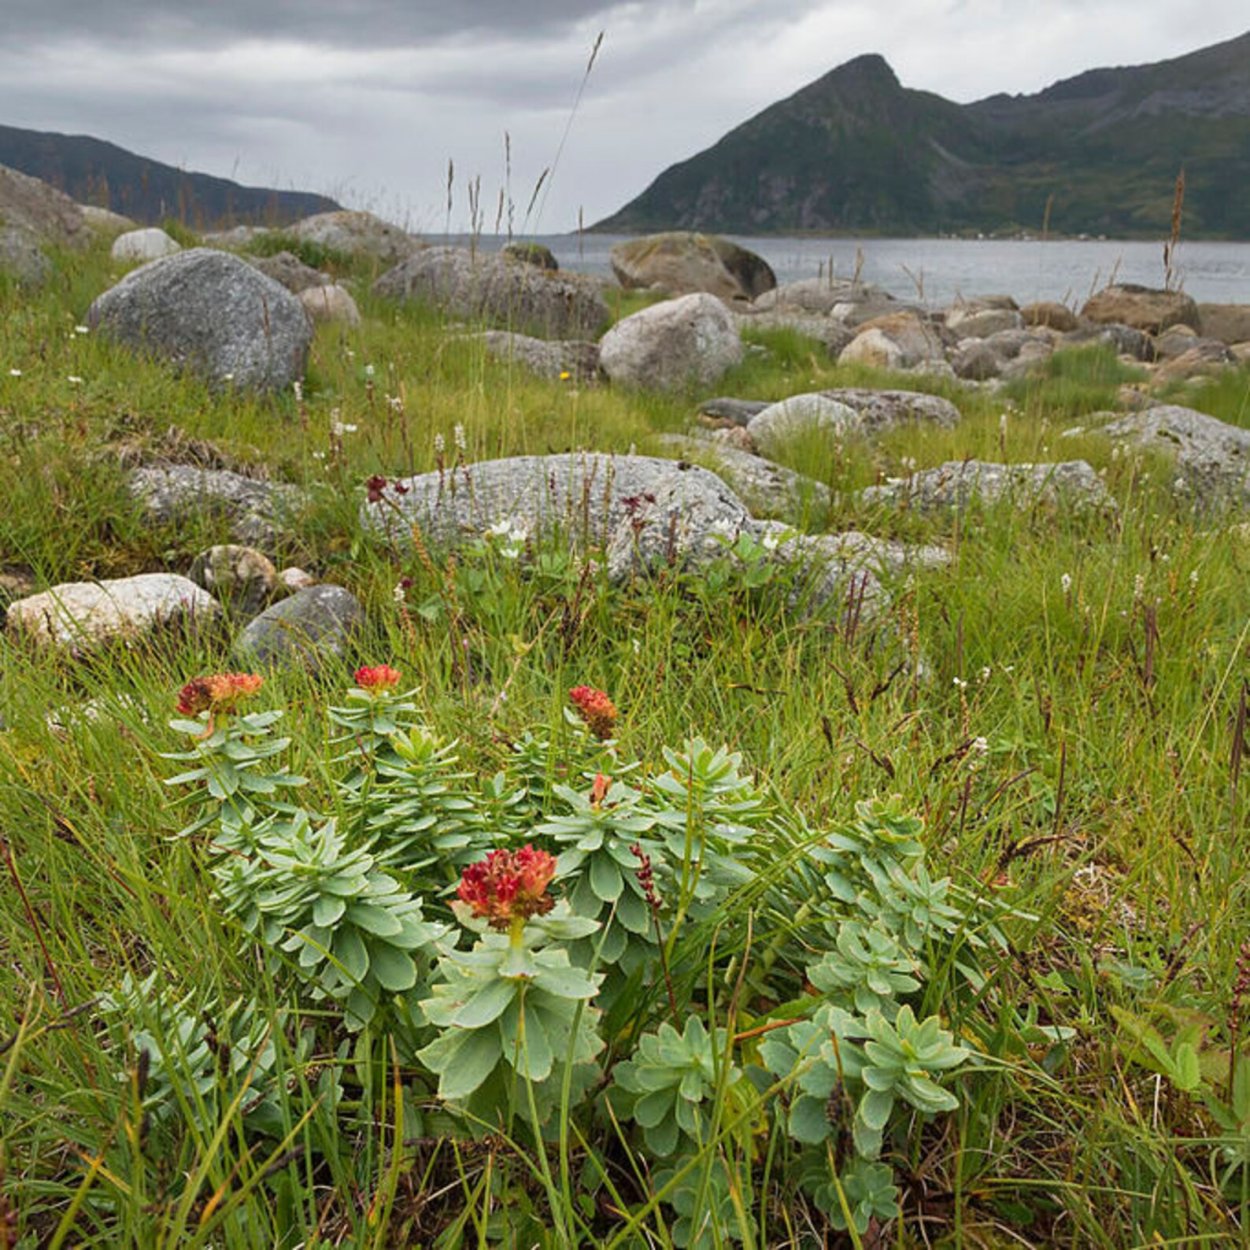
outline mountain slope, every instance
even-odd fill
[[[1030,96],[998,95],[966,106],[903,87],[880,56],[858,57],[766,109],[696,156],[666,169],[641,195],[593,228],[620,231],[682,228],[743,233],[789,233],[854,231],[910,233],[1041,228],[1050,201],[1049,228],[1064,233],[1157,234],[1169,230],[1176,172],[1186,168],[1185,235],[1250,238],[1250,38],[1249,34],[1177,59],[1146,66],[1090,71]]]
[[[170,217],[199,230],[241,224],[283,224],[316,213],[339,208],[330,198],[310,193],[244,186],[227,179],[183,171],[98,139],[0,126],[0,164],[46,181],[78,201],[112,209],[145,224],[156,224]]]

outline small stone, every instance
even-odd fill
[[[261,609],[277,588],[278,576],[275,567],[267,557],[253,548],[240,545],[216,545],[197,555],[189,571],[190,578],[221,601],[249,615],[253,615]]]
[[[280,570],[277,576],[279,584],[289,592],[293,592],[315,586],[317,582],[313,576],[301,568],[291,566]]]
[[[144,262],[175,254],[183,248],[162,229],[154,227],[125,231],[114,240],[110,250],[111,259],[127,262]]]

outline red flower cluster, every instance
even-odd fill
[[[515,852],[504,849],[493,850],[483,861],[464,868],[457,892],[459,899],[470,907],[474,915],[486,919],[492,928],[506,932],[515,920],[524,920],[550,911],[555,901],[546,891],[556,873],[555,857],[528,844]]]
[[[401,672],[387,664],[375,666],[362,666],[355,671],[354,678],[357,686],[372,693],[394,690],[403,678]]]
[[[612,736],[619,711],[606,693],[601,690],[585,685],[581,685],[569,690],[569,697],[575,708],[592,733],[600,739],[607,739]]]
[[[194,678],[181,689],[177,705],[178,712],[184,715],[196,715],[204,710],[214,715],[232,712],[239,701],[255,693],[263,683],[263,678],[257,674],[235,673],[223,673]]]

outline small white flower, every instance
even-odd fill
[[[367,363],[364,367],[364,374],[366,378],[372,379],[375,374],[375,369],[373,363]]]
[[[22,371],[18,368],[10,368],[9,375],[13,377],[18,377],[22,376]]]
[[[1070,594],[1072,586],[1072,578],[1070,574],[1065,572],[1061,577],[1061,585],[1062,593],[1066,596]]]
[[[73,385],[81,385],[84,380],[81,376],[75,375],[67,375],[67,382]]]
[[[445,441],[442,433],[436,433],[434,437],[434,451],[437,456],[442,456],[445,452]]]
[[[1198,571],[1195,569],[1190,572],[1188,580],[1191,587],[1196,587],[1199,580],[1199,576]]]
[[[1185,479],[1179,477],[1174,481],[1172,489],[1175,494],[1182,494],[1186,492],[1188,488]]]
[[[332,421],[330,426],[331,432],[334,436],[339,437],[357,432],[359,428],[357,424],[338,421]]]
[[[733,541],[737,536],[737,528],[732,521],[725,517],[720,517],[710,527],[710,532],[714,535]]]
[[[966,689],[968,684],[967,681],[955,676],[953,679],[953,686],[961,690]]]
[[[293,394],[297,403],[303,403],[303,384],[301,380],[295,380],[292,384]]]
[[[227,382],[233,381],[235,376],[233,372],[226,372],[221,375],[221,380]]]
[[[979,756],[985,756],[989,750],[989,746],[987,738],[983,736],[978,736],[973,739],[969,748],[970,753]]]
[[[1008,426],[1008,413],[1005,411],[1001,413],[999,425],[1000,436],[1006,437]]]
[[[74,333],[78,335],[87,335],[90,331],[88,326],[79,324],[74,327]]]
[[[313,451],[311,454],[313,459],[322,460],[326,460],[326,453],[323,451]]]
[[[642,648],[641,642],[637,637],[633,637],[631,640],[633,651],[636,656],[641,654]]]
[[[453,432],[454,445],[459,452],[463,453],[466,449],[466,437],[465,430],[462,424],[457,423],[454,427]]]
[[[389,408],[392,412],[398,414],[403,412],[403,401],[401,397],[397,396],[388,396],[386,401]]]
[[[1144,597],[1145,589],[1145,578],[1141,573],[1134,576],[1134,588],[1133,592],[1135,600],[1139,600]]]
[[[402,583],[396,583],[392,591],[393,600],[398,604],[404,603],[405,598],[405,589]]]
[[[774,531],[766,531],[762,538],[762,546],[768,551],[775,551],[782,541],[781,536]]]
[[[990,679],[992,670],[988,665],[981,668],[979,676],[979,680],[982,684],[986,682]]]

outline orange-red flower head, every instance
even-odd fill
[[[601,739],[612,738],[618,714],[616,706],[604,691],[585,685],[572,688],[569,692],[569,699],[593,735]]]
[[[378,693],[394,690],[403,679],[400,671],[386,664],[376,666],[363,666],[357,669],[354,675],[354,679],[358,687],[372,693]]]
[[[467,867],[463,871],[457,892],[459,899],[470,907],[474,915],[486,919],[492,928],[505,931],[512,927],[514,920],[523,920],[551,911],[555,900],[546,892],[555,875],[555,857],[528,844],[515,852],[504,849],[492,851],[485,860]]]
[[[611,787],[611,778],[597,772],[589,796],[592,807],[596,809],[600,808]]]
[[[183,715],[195,715],[207,710],[213,715],[233,712],[238,702],[256,692],[263,683],[263,678],[258,674],[235,673],[222,673],[194,678],[181,689],[176,709]]]

